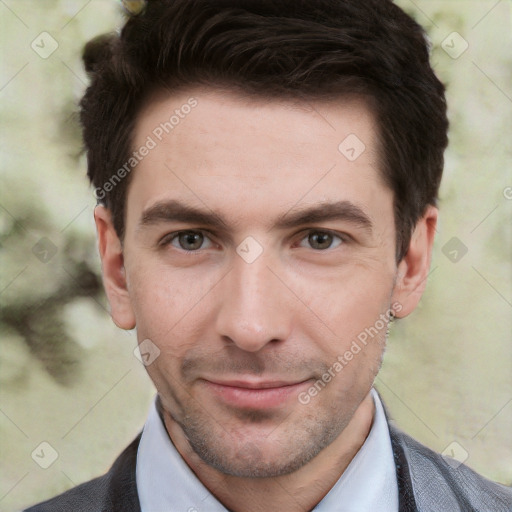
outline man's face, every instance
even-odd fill
[[[161,351],[147,369],[160,395],[168,421],[180,427],[194,451],[208,464],[226,473],[241,476],[274,476],[298,469],[341,434],[372,385],[381,363],[387,331],[381,320],[391,306],[396,273],[393,195],[380,178],[375,121],[361,101],[314,102],[297,106],[287,102],[242,99],[235,95],[200,88],[152,100],[139,116],[133,147],[156,144],[134,170],[127,196],[126,229],[123,254],[130,307],[136,321],[139,342],[147,339]],[[181,116],[168,135],[160,128],[178,108]],[[183,108],[192,96],[198,103],[193,109]],[[203,219],[188,214],[193,210],[201,211]]]

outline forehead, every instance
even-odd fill
[[[145,146],[152,147],[134,169],[127,197],[128,209],[141,212],[151,204],[172,197],[207,206],[224,208],[227,215],[236,213],[236,220],[265,213],[278,215],[300,203],[309,204],[358,198],[362,206],[391,198],[391,191],[384,185],[379,168],[377,126],[370,110],[362,99],[352,97],[333,101],[306,101],[267,99],[243,96],[235,92],[196,87],[169,94],[157,94],[145,105],[137,119],[133,146],[136,151]]]

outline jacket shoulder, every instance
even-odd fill
[[[140,434],[119,456],[106,474],[77,486],[53,498],[30,507],[23,512],[112,512],[116,511],[131,512],[140,512],[140,507],[136,485],[135,472],[137,451],[140,440]]]
[[[453,512],[462,511],[487,512],[491,510],[495,512],[512,512],[512,489],[506,486],[487,479],[480,475],[464,464],[460,464],[453,459],[445,458],[412,438],[396,427],[393,422],[389,422],[389,426],[392,444],[400,447],[408,469],[410,484],[418,510],[423,511]]]
[[[24,512],[59,512],[72,511],[83,512],[87,511],[102,512],[112,509],[108,507],[108,491],[109,483],[108,474],[105,475],[94,479],[90,481],[77,486],[55,497],[35,505],[25,510]]]

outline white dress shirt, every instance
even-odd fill
[[[229,512],[203,485],[183,459],[172,443],[157,410],[155,397],[145,424],[138,449],[136,468],[136,483],[142,512]],[[398,512],[398,489],[390,436],[383,408],[376,392],[373,388],[371,392],[375,405],[375,415],[369,435],[362,446],[339,479],[324,498],[318,503],[312,512]]]

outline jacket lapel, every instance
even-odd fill
[[[116,460],[109,472],[110,478],[109,485],[109,489],[106,495],[106,502],[101,512],[141,512],[136,483],[136,462],[138,446],[140,441],[141,432],[135,439],[122,453]]]
[[[401,436],[400,431],[396,429],[390,421],[390,415],[380,395],[377,391],[384,410],[390,434],[392,448],[396,472],[399,495],[399,512],[417,512],[418,508],[414,496],[413,487],[409,465],[404,449],[404,445]]]

